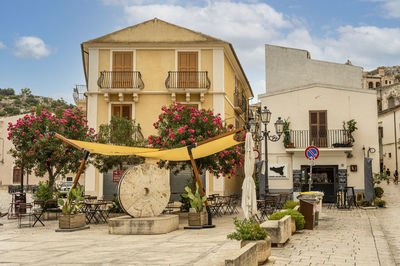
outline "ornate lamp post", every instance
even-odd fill
[[[260,130],[261,135],[258,135],[258,127],[257,123],[253,118],[249,122],[250,131],[252,134],[254,139],[260,141],[264,139],[265,143],[264,142],[265,152],[265,171],[264,178],[259,179],[259,193],[261,198],[265,197],[265,195],[269,193],[268,172],[268,152],[267,141],[269,140],[275,142],[279,140],[283,132],[284,121],[279,117],[275,124],[276,135],[270,135],[270,131],[267,130],[267,126],[270,121],[271,117],[271,113],[265,105],[264,108],[261,112],[258,112],[261,118],[261,121],[264,125],[264,130]]]

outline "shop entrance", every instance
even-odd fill
[[[324,192],[323,202],[332,203],[334,202],[336,195],[337,188],[338,182],[338,165],[317,165],[312,167],[312,180],[311,191],[319,191]],[[301,192],[309,191],[310,166],[308,165],[301,166],[302,181]]]

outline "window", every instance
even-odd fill
[[[133,85],[133,52],[113,52],[112,73],[112,87],[115,88],[131,88]]]
[[[391,158],[391,153],[388,153],[389,158]]]
[[[123,117],[129,120],[132,120],[132,105],[130,104],[121,104],[123,105],[112,104],[111,108],[112,110],[112,116]]]
[[[393,108],[395,105],[395,100],[393,96],[392,96],[388,98],[388,108]]]
[[[66,181],[71,181],[72,182],[73,181],[73,177],[68,177],[67,176]]]
[[[178,88],[197,88],[199,87],[198,58],[198,52],[178,52]]]
[[[391,81],[389,81],[389,84],[391,84]]]
[[[378,127],[378,134],[379,138],[383,138],[383,127]]]
[[[20,183],[21,181],[21,169],[18,167],[14,167],[13,170],[13,183]]]
[[[369,82],[368,85],[368,86],[371,90],[373,87],[373,82]]]
[[[385,84],[388,84],[388,82],[389,81],[385,80]]]
[[[314,145],[318,147],[326,147],[327,145],[327,113],[326,109],[321,111],[309,111],[309,116],[310,138],[310,145]]]

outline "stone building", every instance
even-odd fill
[[[335,200],[337,190],[342,187],[349,186],[354,187],[356,192],[364,192],[364,157],[368,156],[372,158],[372,172],[379,172],[379,160],[378,153],[372,153],[373,149],[378,149],[378,139],[376,99],[376,90],[363,90],[362,81],[362,67],[316,60],[312,60],[309,51],[270,45],[266,45],[266,93],[259,96],[262,107],[266,106],[272,113],[271,124],[280,117],[290,123],[287,138],[283,135],[278,142],[268,142],[268,176],[270,192],[275,193],[283,192],[296,194],[301,191],[307,191],[311,183],[311,190],[324,191],[326,201],[331,202]],[[318,147],[320,153],[318,159],[313,163],[311,175],[311,161],[306,158],[305,149],[312,145]],[[351,133],[343,127],[343,123],[355,119],[358,130]],[[273,169],[281,168],[286,170],[278,174]]]
[[[377,89],[378,105],[378,118],[379,140],[380,167],[381,171],[388,169],[393,173],[396,170],[398,170],[399,160],[398,151],[398,146],[400,127],[400,82],[395,84],[381,87]]]
[[[78,106],[87,106],[87,117],[90,125],[97,130],[101,124],[107,124],[113,116],[126,117],[140,123],[144,137],[157,133],[153,126],[161,112],[161,107],[177,103],[188,105],[201,109],[211,109],[216,113],[220,113],[224,123],[240,127],[247,123],[248,99],[254,96],[246,76],[231,44],[225,41],[169,23],[156,18],[82,43],[81,45],[84,71],[87,87],[75,88],[74,98]],[[113,195],[117,183],[113,182],[112,174],[102,174],[92,167],[86,169],[85,192],[100,197]],[[217,178],[207,173],[204,177],[207,193],[233,194],[241,191],[242,177],[234,178]],[[181,194],[190,173],[184,177],[171,177],[171,185],[172,193]],[[178,180],[180,188],[174,187]]]
[[[387,67],[381,66],[376,69],[371,71],[365,72],[363,72],[363,88],[366,89],[374,89],[378,88],[382,86],[392,85],[399,82],[400,74],[400,66],[395,66]]]

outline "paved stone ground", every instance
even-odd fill
[[[95,265],[102,264],[111,265],[115,264],[144,265],[224,265],[224,258],[239,248],[239,242],[227,240],[226,235],[233,231],[232,215],[214,219],[215,229],[191,230],[183,230],[186,220],[181,220],[180,230],[163,235],[149,236],[127,236],[109,235],[107,225],[91,225],[89,230],[67,233],[58,233],[54,231],[58,226],[57,221],[45,221],[46,227],[24,228],[18,230],[16,221],[3,218],[0,221],[6,224],[0,228],[0,263],[8,265],[19,265],[23,264],[36,265],[77,264]],[[383,209],[371,210],[354,209],[350,211],[324,208],[320,219],[319,226],[313,231],[305,230],[292,236],[291,240],[282,248],[273,248],[271,259],[264,265],[378,265],[382,266],[391,265],[400,265],[400,186],[381,184],[385,191],[384,197],[388,202],[388,207]]]

